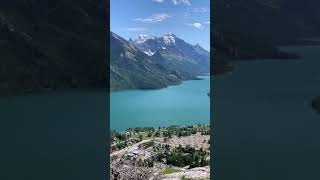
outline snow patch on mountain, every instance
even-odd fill
[[[155,52],[153,52],[151,50],[145,51],[143,52],[149,56],[151,56],[155,54]]]

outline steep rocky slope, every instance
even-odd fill
[[[107,42],[107,31],[105,2],[100,0],[57,1],[39,0],[12,0],[2,2],[0,8],[0,60],[1,64],[0,73],[0,95],[16,94],[26,92],[42,91],[46,89],[88,87],[106,87],[106,72],[107,60],[106,56]]]
[[[162,88],[170,85],[177,84],[181,83],[182,80],[191,79],[195,78],[191,74],[184,73],[174,69],[168,69],[152,59],[146,54],[129,42],[116,34],[111,32],[110,35],[110,77],[110,86],[111,90],[130,89],[153,89]]]

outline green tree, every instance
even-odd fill
[[[159,131],[156,131],[155,135],[153,136],[158,137],[160,136],[160,135]]]

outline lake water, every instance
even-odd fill
[[[105,89],[101,90],[74,90],[58,91],[39,94],[27,95],[12,97],[4,97],[0,98],[0,136],[1,146],[0,153],[1,161],[4,166],[1,166],[2,171],[0,179],[44,179],[48,180],[65,179],[103,179],[105,172],[104,166],[106,154],[105,146],[107,141],[106,140],[107,115],[108,95]]]
[[[236,63],[233,73],[215,78],[216,108],[215,112],[216,147],[215,178],[221,180],[285,180],[320,179],[319,167],[320,157],[320,115],[316,114],[310,106],[311,100],[314,96],[320,95],[320,47],[290,47],[282,48],[287,51],[300,53],[304,58],[297,60],[280,60],[244,61]]]
[[[220,76],[214,79],[216,97],[215,102],[215,136],[216,145],[213,152],[216,156],[215,169],[215,178],[221,180],[285,180],[320,179],[320,175],[318,166],[320,161],[320,116],[314,112],[310,105],[311,98],[320,94],[320,47],[310,47],[287,47],[287,51],[300,53],[304,58],[297,60],[279,60],[245,61],[236,63],[234,70],[231,74]],[[17,166],[17,162],[26,171],[17,174],[13,170],[12,175],[27,174],[31,176],[38,173],[49,174],[49,169],[66,169],[59,175],[52,175],[53,179],[61,179],[64,173],[74,172],[74,176],[88,167],[83,164],[94,164],[68,160],[72,154],[72,159],[79,159],[86,156],[88,161],[103,161],[103,158],[91,156],[97,151],[104,151],[103,146],[105,131],[105,127],[101,126],[106,118],[107,99],[105,91],[65,91],[35,95],[13,97],[0,99],[1,128],[2,146],[11,148],[3,148],[4,154],[17,154],[13,156],[6,155],[3,160],[12,169]],[[209,78],[205,76],[205,80],[191,81],[186,81],[182,84],[158,90],[142,91],[137,90],[116,92],[111,94],[111,128],[117,130],[124,130],[131,127],[152,127],[188,124],[209,123],[210,115],[210,101],[207,95],[210,86]],[[30,166],[30,161],[39,165]],[[91,145],[100,143],[101,147]],[[50,165],[42,165],[51,161]]]
[[[133,90],[114,92],[110,94],[110,111],[111,115],[110,122],[111,129],[122,131],[129,128],[140,127],[163,127],[173,125],[205,124],[209,124],[210,120],[210,99],[207,94],[210,89],[210,80],[209,76],[202,76],[202,80],[196,80],[184,81],[181,85],[173,86],[157,90]]]

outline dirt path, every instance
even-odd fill
[[[121,156],[125,154],[126,154],[126,152],[130,149],[134,147],[137,147],[141,144],[148,142],[149,142],[153,139],[145,139],[147,140],[143,140],[137,143],[127,147],[118,151],[116,151],[110,154],[110,157],[115,156],[119,156],[119,155]]]

